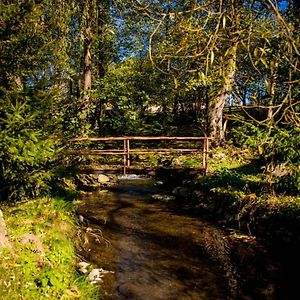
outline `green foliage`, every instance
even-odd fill
[[[243,175],[239,172],[233,169],[233,170],[226,168],[222,168],[211,175],[209,176],[204,177],[202,180],[197,183],[198,186],[202,188],[212,189],[218,187],[226,187],[228,188],[233,187],[237,189],[242,189],[245,187],[246,181]]]
[[[241,126],[237,126],[233,128],[231,138],[234,144],[240,147],[246,146],[251,149],[256,155],[264,158],[268,161],[278,164],[282,163],[289,164],[297,164],[300,160],[300,141],[299,139],[300,129],[295,126],[274,127],[270,128],[262,127],[248,123]]]
[[[2,183],[0,192],[2,197],[14,200],[20,199],[21,197],[36,196],[48,190],[48,184],[52,177],[51,166],[55,158],[56,150],[55,140],[47,135],[40,129],[35,126],[38,111],[32,111],[32,106],[29,105],[29,99],[18,94],[7,96],[1,98],[0,124],[1,128],[0,137],[0,179]]]
[[[34,197],[47,191],[52,175],[52,167],[54,162],[58,139],[54,136],[61,130],[61,123],[67,107],[63,101],[65,97],[63,90],[65,86],[65,81],[69,68],[69,57],[67,52],[70,44],[67,38],[70,30],[69,23],[69,0],[62,4],[49,1],[1,1],[0,6],[0,47],[1,51],[0,62],[0,176],[1,185],[0,190],[0,199],[18,200],[23,197]]]
[[[162,77],[160,73],[153,69],[149,61],[143,58],[139,59],[129,59],[116,63],[110,65],[105,76],[100,85],[101,95],[99,96],[105,110],[102,114],[101,120],[102,126],[100,134],[112,135],[116,132],[120,135],[135,135],[142,134],[149,135],[160,134],[164,131],[171,131],[170,124],[174,116],[167,111],[156,114],[154,119],[147,111],[150,107],[156,107],[160,108],[165,105],[166,111],[171,105],[176,93],[173,90],[173,82],[168,78]]]
[[[183,166],[188,168],[192,168],[197,167],[202,165],[202,162],[200,158],[192,156],[186,156],[184,160],[183,161]]]
[[[189,188],[193,191],[190,203],[191,207],[199,208],[203,214],[218,220],[227,225],[238,228],[246,232],[263,238],[281,243],[286,242],[290,245],[299,245],[298,233],[299,229],[299,173],[295,173],[275,178],[275,190],[279,193],[276,195],[270,187],[267,176],[263,176],[260,169],[261,165],[259,160],[253,160],[246,164],[245,161],[249,160],[249,152],[241,151],[240,155],[246,155],[246,160],[239,159],[239,164],[231,167],[229,163],[227,168],[220,168],[216,171],[203,177],[197,179]]]
[[[300,191],[299,178],[300,146],[300,142],[299,138],[300,130],[298,127],[290,125],[279,127],[266,128],[248,123],[238,127],[232,129],[232,140],[238,147],[247,147],[252,150],[254,155],[259,158],[265,165],[265,169],[266,173],[270,173],[276,179],[271,179],[270,184],[275,180],[275,187],[277,191],[288,193],[295,193]],[[284,168],[284,174],[276,174],[276,168],[280,167],[280,166]]]
[[[0,63],[1,67],[0,78],[1,85],[21,89],[26,85],[41,88],[52,86],[54,77],[63,77],[69,68],[67,59],[68,41],[66,38],[69,31],[68,25],[69,15],[67,10],[68,4],[53,3],[53,1],[9,1],[4,4],[2,0],[0,10],[1,27],[0,34],[0,42],[1,50]]]
[[[234,126],[231,131],[231,135],[230,137],[232,142],[238,147],[243,147],[248,148],[253,150],[257,149],[259,153],[259,151],[258,147],[262,145],[266,139],[266,135],[265,131],[263,131],[257,126],[250,123],[247,123],[240,126]]]
[[[75,222],[71,216],[73,210],[68,204],[64,206],[64,199],[58,199],[40,198],[33,201],[19,203],[15,206],[10,208],[4,207],[4,212],[9,233],[14,246],[14,252],[3,249],[0,249],[0,291],[1,299],[5,300],[18,299],[89,299],[99,299],[99,294],[96,287],[91,286],[84,277],[78,274],[75,265],[76,261],[74,244],[74,240],[76,229],[73,224]],[[29,233],[34,234],[41,243],[42,249],[38,248],[35,242],[19,243],[23,236]]]
[[[285,194],[299,195],[300,193],[300,171],[299,171],[290,175],[286,175],[275,179],[275,188],[278,193]]]
[[[266,153],[273,155],[273,159],[277,162],[282,163],[286,163],[290,165],[299,165],[300,161],[300,141],[299,137],[300,133],[300,128],[295,126],[290,125],[283,128],[277,128],[273,131],[272,138],[272,143],[268,144],[266,148]]]

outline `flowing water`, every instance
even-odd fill
[[[211,300],[224,299],[289,299],[279,297],[278,287],[274,282],[278,273],[279,266],[269,260],[265,248],[252,238],[239,236],[230,232],[226,232],[205,221],[191,215],[185,214],[173,208],[165,201],[154,200],[151,195],[159,193],[149,179],[138,179],[132,180],[122,180],[114,190],[101,190],[86,194],[78,204],[79,213],[83,216],[88,228],[83,235],[82,249],[81,253],[84,257],[95,265],[114,272],[103,277],[103,285],[105,292],[105,299],[173,300],[195,299],[207,299]]]

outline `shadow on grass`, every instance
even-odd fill
[[[66,188],[66,187],[60,185],[56,185],[52,190],[52,193],[51,193],[53,197],[57,197],[62,199],[67,202],[71,202],[77,199],[78,198],[78,194],[76,190]]]
[[[252,159],[250,163],[246,164],[243,165],[234,169],[235,171],[244,175],[261,175],[263,166],[263,164],[260,159]]]
[[[262,165],[260,161],[256,160],[252,160],[251,162],[245,165],[235,168],[230,169],[228,168],[223,168],[213,173],[201,178],[196,184],[196,188],[201,188],[205,190],[215,188],[228,188],[240,190],[249,193],[259,193],[265,191],[266,187],[266,183],[262,179]]]
[[[73,182],[74,180],[75,175],[78,171],[76,167],[72,166],[70,167],[57,170],[55,177],[51,184],[51,196],[59,198],[65,201],[66,202],[71,202],[74,200],[78,199],[78,193],[75,186]]]

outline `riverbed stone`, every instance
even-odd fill
[[[2,211],[0,209],[0,247],[7,248],[12,248],[12,246],[8,238],[8,236],[5,222],[4,220]]]
[[[123,283],[117,287],[118,292],[127,299],[132,299],[136,298],[134,296],[138,294],[138,287],[137,289],[136,285],[129,283]]]
[[[153,176],[153,178],[156,174],[156,172],[157,171],[153,170],[148,172],[148,176]]]
[[[115,272],[111,271],[105,270],[102,268],[94,268],[89,274],[87,278],[90,283],[92,284],[101,283],[103,282],[102,277],[104,277],[105,274],[109,274],[109,273],[113,274]]]
[[[222,161],[222,160],[226,159],[226,154],[223,152],[216,152],[218,153],[213,153],[213,157],[218,160]]]
[[[117,177],[113,175],[97,174],[84,174],[80,173],[75,176],[75,182],[77,186],[79,189],[84,191],[89,192],[96,190],[99,188],[101,188],[114,185],[117,181]]]
[[[46,256],[45,255],[45,254],[43,245],[39,237],[33,234],[29,233],[26,233],[22,235],[20,241],[21,244],[29,244],[34,245],[34,247],[38,253],[40,259],[41,259]]]
[[[175,196],[162,194],[154,194],[153,196],[152,194],[152,199],[156,200],[163,201],[167,202],[175,200],[176,198]]]
[[[172,192],[175,196],[182,198],[187,198],[189,197],[191,192],[189,188],[185,187],[179,186],[175,188]]]
[[[103,281],[101,277],[103,277],[103,275],[101,273],[100,269],[93,269],[89,274],[87,278],[88,280],[91,284],[102,283]]]
[[[76,176],[76,181],[79,186],[84,186],[91,185],[95,183],[95,177],[94,179],[91,175],[87,174],[79,174],[77,175]]]
[[[97,179],[98,183],[106,183],[110,181],[110,178],[107,176],[103,174],[99,174]]]
[[[83,261],[78,263],[79,271],[85,274],[86,273],[88,272],[88,269],[90,265],[91,264]]]

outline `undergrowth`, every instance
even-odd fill
[[[300,240],[297,233],[300,228],[300,199],[299,192],[296,188],[292,189],[287,185],[285,186],[281,185],[279,190],[277,182],[282,182],[284,176],[280,177],[275,181],[270,179],[270,177],[265,171],[261,160],[252,156],[249,151],[242,151],[233,147],[225,149],[214,149],[212,155],[210,162],[210,171],[207,176],[201,177],[192,184],[192,192],[191,205],[201,207],[212,216],[220,221],[224,222],[228,225],[244,230],[248,233],[264,237],[268,236],[268,239],[285,242],[289,244],[299,244]]]
[[[178,204],[217,222],[224,227],[238,229],[248,234],[259,237],[271,242],[282,243],[289,247],[298,247],[300,243],[299,233],[300,227],[300,197],[299,190],[291,175],[278,175],[270,176],[264,167],[264,161],[252,154],[249,150],[236,148],[232,145],[225,148],[217,148],[211,149],[209,160],[209,168],[207,176],[202,176],[201,174],[191,175],[187,172],[176,176],[176,180],[171,175],[168,182],[165,177],[158,177],[162,180],[166,180],[165,185],[179,195]],[[186,156],[187,165],[196,158]]]
[[[99,299],[98,289],[87,282],[85,278],[76,271],[76,257],[74,243],[74,239],[76,230],[72,212],[73,208],[71,202],[66,202],[60,198],[45,198],[47,197],[16,204],[14,207],[2,207],[4,213],[10,239],[13,245],[13,250],[4,249],[0,249],[0,298],[4,300],[24,299]]]

